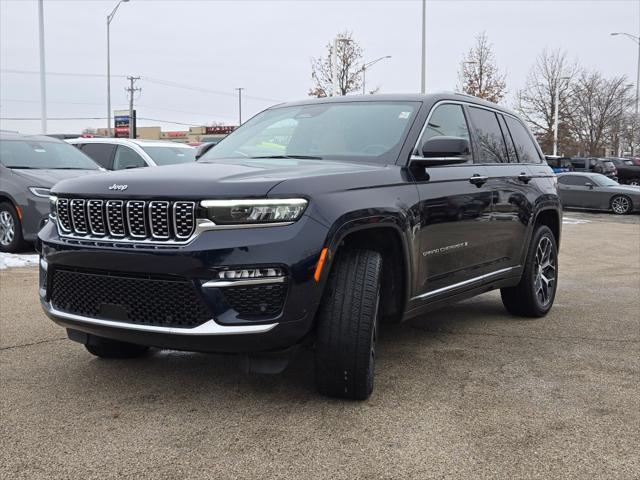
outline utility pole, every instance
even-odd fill
[[[131,85],[125,90],[129,93],[129,138],[134,140],[135,136],[135,132],[134,109],[134,95],[136,91],[141,91],[141,88],[134,86],[136,81],[140,79],[140,77],[127,76],[127,78]]]
[[[422,44],[421,67],[421,93],[424,94],[426,93],[426,0],[422,0]]]
[[[244,89],[243,87],[239,87],[235,89],[238,91],[238,96],[239,118],[239,122],[238,126],[242,126],[242,92]]]
[[[107,128],[109,138],[112,136],[111,117],[111,86],[110,82],[111,78],[110,67],[110,25],[121,3],[125,3],[130,0],[120,0],[111,12],[107,17],[106,27],[107,31],[107,112],[107,119],[108,123]]]
[[[43,0],[39,0],[38,4],[39,24],[39,37],[40,69],[40,78],[41,126],[42,134],[47,134],[47,111],[46,88],[45,56],[44,29],[44,23]]]

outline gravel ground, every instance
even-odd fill
[[[363,404],[320,398],[313,390],[311,354],[303,352],[292,367],[279,376],[248,376],[239,372],[232,357],[174,352],[164,352],[135,361],[104,361],[92,357],[82,347],[65,339],[64,331],[43,316],[37,300],[35,267],[0,271],[0,478],[17,479],[334,478],[504,478],[543,479],[640,478],[640,218],[572,212],[565,215],[589,222],[565,224],[560,259],[560,286],[554,310],[545,318],[536,320],[511,318],[504,312],[497,293],[490,293],[440,311],[413,323],[385,329],[381,334],[375,393]]]

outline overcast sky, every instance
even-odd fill
[[[111,26],[112,109],[127,108],[124,78],[115,75],[141,76],[137,111],[140,117],[190,124],[237,123],[237,87],[244,87],[243,115],[245,119],[272,104],[306,97],[311,83],[310,58],[325,54],[325,46],[339,31],[350,30],[365,50],[365,61],[391,54],[392,58],[379,63],[367,72],[367,87],[379,86],[382,93],[420,91],[421,0],[304,1],[133,0],[121,6]],[[561,48],[581,64],[609,76],[625,74],[635,83],[638,47],[628,38],[610,36],[609,32],[622,31],[637,35],[640,31],[640,4],[639,0],[618,1],[427,1],[427,90],[432,91],[455,90],[460,60],[479,32],[486,31],[494,49],[497,63],[506,73],[510,94],[522,86],[531,64],[543,48]],[[97,76],[47,76],[48,117],[106,117],[106,17],[118,0],[44,1],[46,68],[50,73],[83,73]],[[37,0],[0,0],[0,128],[33,133],[40,132],[40,121],[5,120],[9,117],[40,117],[39,75],[14,71],[39,71]],[[106,120],[49,121],[49,132],[77,132],[87,126],[106,127]],[[162,125],[163,129],[187,129],[183,125],[146,120],[139,125]],[[161,83],[173,82],[209,91],[188,90]]]

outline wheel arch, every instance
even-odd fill
[[[536,215],[534,221],[534,230],[536,225],[545,225],[550,228],[555,238],[557,247],[559,248],[562,228],[562,212],[554,208],[547,208],[539,211]]]
[[[383,282],[381,295],[382,317],[387,323],[398,323],[403,317],[407,304],[411,275],[409,251],[405,234],[397,222],[379,219],[374,216],[357,220],[352,220],[336,229],[328,243],[329,253],[329,264],[324,275],[326,279],[333,263],[343,251],[357,248],[374,250],[380,253],[383,259]]]

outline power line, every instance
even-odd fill
[[[236,97],[236,94],[229,92],[209,89],[201,87],[183,84],[176,82],[144,76],[142,76],[141,80],[158,85],[206,93],[223,96]],[[90,77],[106,77],[106,74],[90,73],[56,72],[46,72],[47,75],[69,76]],[[282,103],[284,100],[256,96],[244,95],[244,98],[269,103]],[[0,72],[4,73],[25,74],[39,74],[39,71],[9,69],[1,69]],[[127,75],[112,75],[112,77],[127,78]]]
[[[107,117],[48,117],[47,120],[57,121],[78,120],[103,120]],[[37,121],[41,120],[41,117],[0,117],[0,120],[29,121]]]

